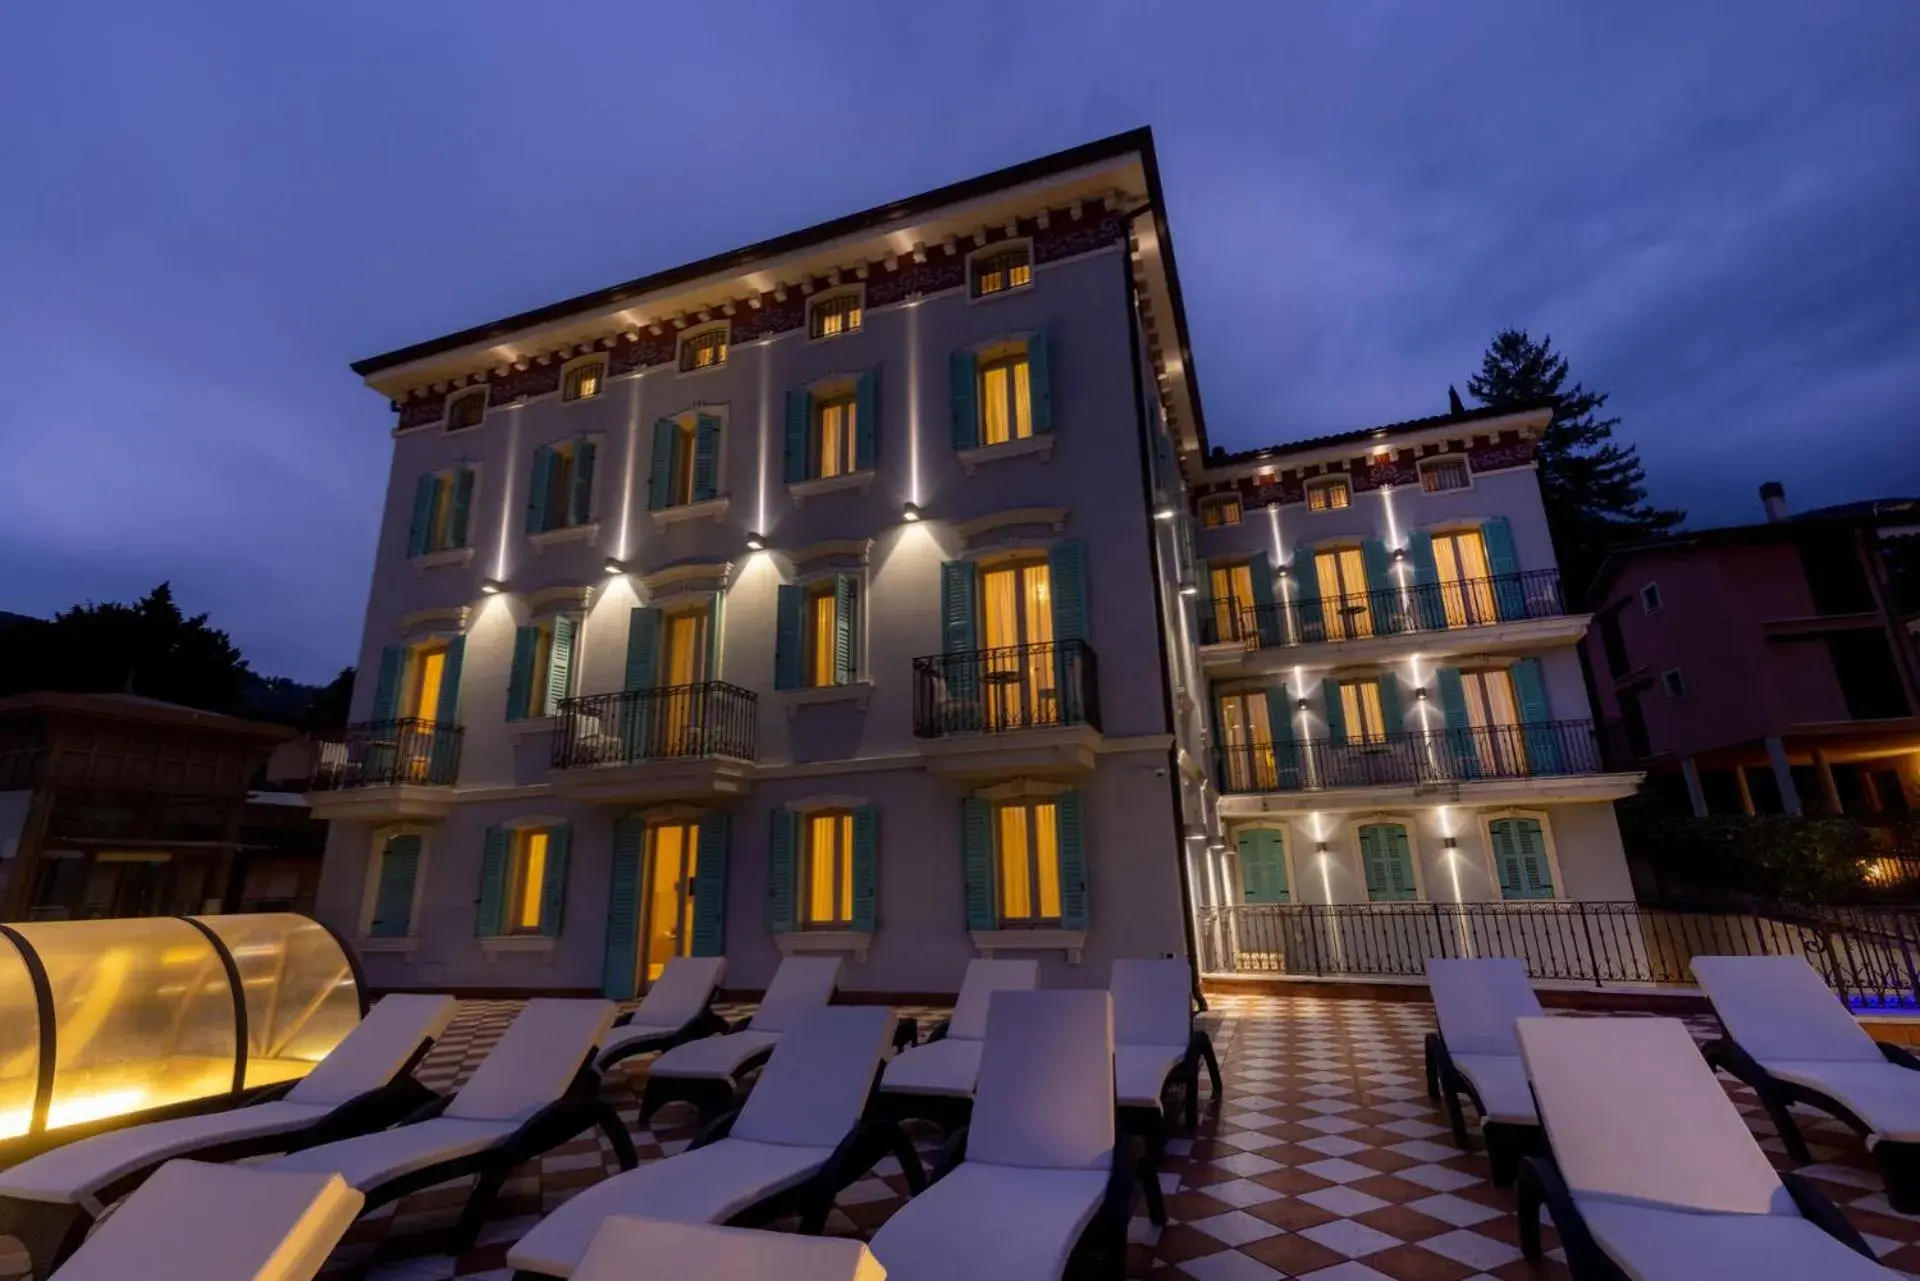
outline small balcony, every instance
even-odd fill
[[[579,697],[561,701],[553,740],[551,761],[555,788],[577,799],[628,802],[680,799],[721,799],[745,792],[757,754],[758,708],[754,692],[725,682],[702,683]]]
[[[458,724],[411,718],[355,723],[317,740],[318,757],[308,796],[317,818],[432,819],[444,817],[451,806],[451,790],[457,779],[464,731]]]
[[[1250,651],[1373,641],[1407,635],[1440,633],[1567,618],[1558,571],[1548,570],[1328,596],[1295,597],[1264,606],[1249,606],[1238,600],[1216,600],[1202,611],[1199,623],[1202,646],[1235,645]]]
[[[923,742],[923,751],[938,770],[963,777],[992,776],[1014,771],[1067,774],[1091,770],[1093,748],[1102,734],[1096,653],[1083,641],[1072,640],[933,655],[914,659],[915,733]]]
[[[1214,752],[1218,783],[1223,795],[1270,793],[1316,793],[1360,789],[1395,788],[1426,790],[1474,784],[1548,780],[1602,774],[1605,768],[1598,735],[1590,721],[1561,721],[1396,734],[1344,741],[1315,739],[1216,747]]]

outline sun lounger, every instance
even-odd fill
[[[600,1050],[598,1066],[603,1072],[615,1063],[640,1054],[663,1051],[690,1040],[726,1032],[726,1024],[710,1007],[725,973],[725,959],[717,957],[677,957],[669,960],[660,978],[652,984],[638,1008],[620,1017]]]
[[[1169,1118],[1183,1112],[1187,1131],[1192,1134],[1198,1126],[1199,1068],[1206,1063],[1215,1100],[1222,1094],[1220,1074],[1209,1036],[1193,1026],[1190,967],[1178,958],[1114,960],[1110,980],[1115,1022],[1115,1077],[1120,1129],[1145,1139],[1150,1166],[1156,1170],[1164,1149]],[[1154,1224],[1166,1223],[1156,1176],[1146,1181],[1148,1210]]]
[[[836,987],[842,963],[838,957],[796,956],[784,958],[752,1018],[726,1034],[704,1037],[672,1048],[652,1062],[642,1099],[639,1120],[644,1126],[659,1109],[672,1101],[693,1103],[704,1123],[733,1106],[742,1077],[766,1061],[783,1031],[829,1003]]]
[[[610,1027],[616,1007],[604,1000],[537,999],[529,1001],[467,1082],[452,1095],[429,1104],[396,1128],[290,1153],[266,1165],[266,1169],[316,1173],[337,1172],[364,1195],[369,1209],[416,1191],[471,1174],[480,1176],[455,1229],[455,1249],[469,1248],[501,1187],[514,1168],[597,1125],[607,1135],[624,1170],[638,1163],[632,1142],[613,1110],[599,1099],[599,1077],[591,1066],[597,1046]]]
[[[803,1233],[820,1233],[837,1194],[887,1156],[897,1157],[914,1192],[925,1186],[916,1152],[895,1122],[861,1120],[896,1021],[890,1009],[871,1007],[819,1008],[785,1031],[743,1108],[717,1121],[687,1151],[588,1187],[540,1222],[511,1249],[507,1262],[524,1277],[573,1277],[604,1222],[620,1214],[687,1223],[761,1224],[788,1215],[799,1215]]]
[[[1811,1157],[1789,1107],[1800,1102],[1837,1117],[1864,1138],[1882,1172],[1889,1201],[1901,1213],[1920,1213],[1920,1060],[1900,1046],[1875,1042],[1803,957],[1694,957],[1693,970],[1728,1035],[1708,1048],[1709,1061],[1754,1088],[1794,1160],[1804,1162]]]
[[[607,1219],[572,1279],[578,1281],[746,1281],[885,1281],[886,1274],[862,1241],[819,1238],[754,1230],[664,1222],[632,1217]]]
[[[214,1162],[296,1149],[382,1129],[435,1098],[410,1073],[452,1018],[456,1002],[447,996],[395,995],[384,998],[306,1077],[266,1091],[249,1105],[108,1130],[45,1152],[0,1173],[0,1235],[14,1236],[28,1253],[35,1276],[44,1277],[77,1246],[105,1206],[124,1196],[169,1160],[185,1157]]]
[[[1516,1025],[1521,1051],[1553,1156],[1524,1158],[1518,1188],[1522,1251],[1537,1263],[1542,1257],[1538,1210],[1548,1207],[1575,1281],[1884,1281],[1894,1275],[1877,1263],[1856,1230],[1811,1183],[1794,1174],[1776,1172],[1679,1020],[1646,1018],[1525,1018]]]
[[[973,959],[968,964],[951,1018],[933,1029],[926,1042],[904,1050],[885,1066],[877,1105],[884,1115],[899,1119],[912,1118],[930,1120],[948,1132],[966,1123],[970,1112],[986,1026],[989,999],[996,990],[1033,990],[1039,981],[1038,961],[1027,959]]]
[[[873,1237],[870,1248],[893,1281],[1052,1281],[1072,1269],[1118,1277],[1124,1266],[1127,1221],[1132,1194],[1142,1172],[1131,1141],[1116,1141],[1112,997],[1103,991],[1001,991],[992,996],[971,1125],[954,1136],[949,1157],[931,1186],[895,1213]]]
[[[1505,1187],[1513,1183],[1521,1156],[1545,1148],[1514,1029],[1516,1019],[1544,1014],[1521,960],[1508,957],[1468,959],[1427,959],[1426,970],[1439,1031],[1426,1037],[1426,1067],[1429,1097],[1445,1100],[1455,1142],[1464,1149],[1470,1146],[1461,1097],[1469,1098],[1480,1117],[1494,1184]]]

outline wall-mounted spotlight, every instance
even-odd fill
[[[1309,705],[1307,698],[1301,697],[1296,699],[1295,708],[1299,711],[1306,711]]]
[[[1170,521],[1174,519],[1177,513],[1175,508],[1169,504],[1164,503],[1155,508],[1153,515],[1156,520],[1165,521]]]
[[[621,575],[627,573],[627,563],[618,558],[609,556],[604,563],[604,571],[611,576]]]
[[[751,551],[759,551],[765,549],[765,541],[762,535],[757,532],[749,531],[746,536],[745,543],[746,548]]]
[[[923,516],[922,510],[918,504],[912,501],[908,501],[903,504],[902,513],[903,520],[909,523],[918,522]]]
[[[1415,689],[1415,697],[1417,701],[1426,701],[1429,697],[1429,693],[1426,687],[1422,686]]]
[[[1328,842],[1321,841],[1316,843],[1316,852],[1324,854],[1329,850]]]
[[[1194,597],[1198,595],[1198,586],[1194,583],[1190,581],[1182,583],[1179,589],[1180,595],[1184,597]]]
[[[1395,563],[1399,563],[1404,562],[1407,558],[1407,550],[1403,547],[1394,549],[1391,553],[1391,560]]]
[[[1292,574],[1292,570],[1290,564],[1283,563],[1276,569],[1277,575],[1283,578],[1291,578]]]
[[[497,595],[505,590],[505,584],[500,580],[491,578],[481,580],[480,590],[483,595]]]
[[[1458,842],[1456,837],[1452,836],[1447,836],[1443,838],[1442,845],[1445,849],[1453,850],[1458,848]]]

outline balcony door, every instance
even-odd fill
[[[1498,620],[1498,615],[1484,537],[1478,528],[1433,534],[1432,539],[1436,575],[1446,626],[1452,628],[1485,625]]]
[[[670,959],[691,954],[692,925],[699,828],[695,822],[676,820],[650,823],[647,830],[645,876],[642,910],[640,973],[646,987],[659,979]]]
[[[698,754],[700,745],[697,740],[703,729],[702,686],[709,678],[711,612],[704,607],[669,614],[662,619],[660,659],[656,669],[659,700],[656,715],[660,754],[671,756]]]
[[[1364,554],[1360,546],[1348,546],[1319,551],[1314,558],[1326,639],[1331,640],[1361,639],[1375,635]]]
[[[1264,690],[1222,695],[1220,702],[1219,724],[1225,767],[1225,790],[1232,792],[1268,791],[1277,788],[1277,774],[1267,696]]]
[[[1470,758],[1480,773],[1496,776],[1511,776],[1527,773],[1527,756],[1518,704],[1510,672],[1505,668],[1461,671],[1461,684],[1471,738]]]
[[[1241,640],[1257,634],[1257,624],[1255,616],[1251,565],[1245,562],[1212,566],[1208,572],[1216,641]]]
[[[1049,562],[1037,559],[1007,564],[984,570],[980,576],[980,612],[984,652],[980,675],[987,728],[994,730],[1059,723]]]

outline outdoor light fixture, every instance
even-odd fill
[[[1308,707],[1308,701],[1304,696],[1296,700],[1295,708],[1299,711],[1306,711]]]
[[[625,562],[615,557],[608,557],[604,564],[604,570],[609,575],[620,575],[625,573],[627,569]]]
[[[1283,578],[1290,578],[1292,575],[1290,564],[1283,564],[1279,565],[1276,571],[1278,575]]]
[[[1423,701],[1429,698],[1429,694],[1427,688],[1423,686],[1416,688],[1415,693],[1416,700]]]
[[[1193,597],[1198,595],[1198,589],[1196,584],[1190,581],[1181,583],[1179,591],[1183,597]]]
[[[763,537],[760,533],[750,531],[746,536],[745,545],[749,551],[757,551],[764,550],[765,544]]]
[[[904,520],[909,523],[918,522],[922,516],[922,511],[918,504],[912,501],[908,501],[903,504],[902,515]]]
[[[1458,842],[1456,837],[1450,836],[1445,836],[1442,842],[1442,847],[1450,850],[1458,848]]]
[[[1404,562],[1407,558],[1407,551],[1404,547],[1392,549],[1391,560],[1396,563]]]
[[[1316,853],[1326,853],[1329,849],[1328,842],[1321,841],[1316,843]]]
[[[480,590],[483,595],[497,595],[504,591],[505,585],[501,580],[490,578],[481,580]]]
[[[1176,515],[1176,511],[1170,504],[1162,504],[1156,508],[1153,514],[1155,519],[1163,521],[1172,521]]]

